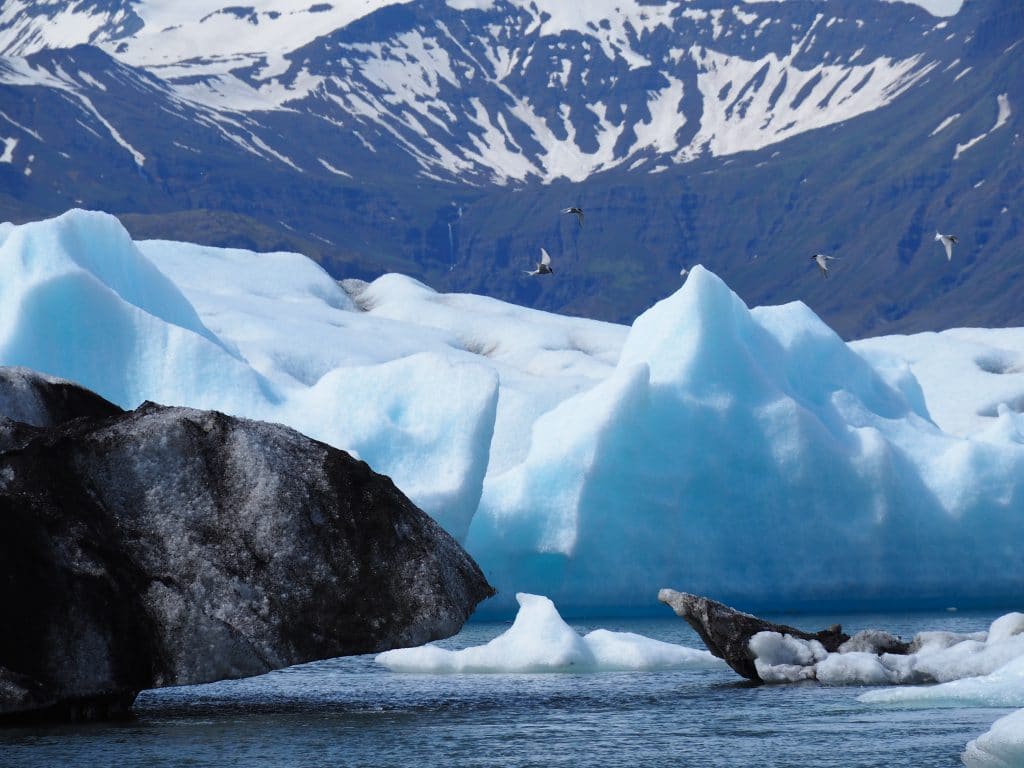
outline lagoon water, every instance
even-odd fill
[[[749,686],[728,669],[576,674],[421,675],[392,673],[376,663],[371,655],[308,664],[246,680],[144,692],[136,703],[137,716],[127,723],[0,729],[0,766],[7,768],[65,766],[133,768],[164,766],[240,767],[377,766],[424,768],[431,766],[815,766],[956,766],[967,742],[986,731],[1007,709],[957,708],[882,708],[857,701],[867,687],[833,688],[817,685]],[[849,633],[873,626],[908,636],[923,629],[984,630],[998,613],[769,617],[810,630],[839,621]],[[599,628],[632,632],[701,649],[702,643],[680,618],[614,619],[569,622],[580,634]],[[506,630],[510,622],[470,622],[459,635],[439,644],[452,649],[482,644]]]

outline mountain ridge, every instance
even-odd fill
[[[1024,11],[996,0],[968,0],[957,15],[939,20],[914,5],[796,0],[752,4],[623,2],[589,5],[594,19],[576,19],[552,2],[417,3],[363,4],[370,11],[287,52],[212,55],[142,69],[121,60],[142,37],[129,3],[93,2],[110,20],[107,41],[0,59],[0,216],[21,222],[81,205],[119,213],[136,236],[303,251],[341,278],[401,270],[444,290],[478,292],[549,309],[627,322],[659,295],[681,266],[701,261],[725,276],[749,304],[805,299],[846,337],[974,323],[1024,324],[1024,311],[1011,306],[1006,289],[1019,278],[1020,185],[1018,60],[1013,47],[1024,35]],[[955,261],[968,272],[935,274],[914,261],[928,253],[928,228],[956,228],[964,239]],[[514,278],[545,243],[561,267],[557,280],[538,286]],[[257,28],[275,11],[265,2],[204,18]],[[804,253],[829,248],[845,258],[826,287]],[[577,202],[590,210],[584,230],[568,228],[556,212]],[[0,51],[9,51],[10,19],[0,16]],[[974,217],[951,215],[953,198],[975,211]],[[852,241],[879,250],[861,257],[846,250]],[[993,271],[976,264],[981,249],[1002,268]],[[326,19],[334,7],[310,14]]]

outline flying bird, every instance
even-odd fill
[[[679,273],[681,277],[685,278],[688,274],[689,270],[685,267],[682,267]]]
[[[827,261],[836,260],[838,257],[831,256],[819,253],[811,256],[811,259],[815,261],[824,278],[828,278],[828,269]]]
[[[934,240],[941,242],[945,249],[948,261],[951,261],[952,255],[952,250],[954,245],[958,244],[958,237],[953,235],[946,235],[936,232]]]
[[[551,258],[547,251],[541,246],[541,259],[538,263],[536,269],[532,271],[523,271],[530,276],[549,274],[553,274],[553,270],[551,267]]]
[[[584,213],[582,209],[574,206],[562,210],[562,214],[574,214],[578,219],[579,224],[582,228],[584,221]]]

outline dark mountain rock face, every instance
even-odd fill
[[[476,565],[454,540],[383,477],[347,454],[284,427],[202,411],[147,404],[126,413],[72,384],[0,368],[0,403],[7,413],[36,422],[0,420],[0,593],[5,629],[0,635],[0,714],[80,719],[125,713],[140,689],[247,676],[310,660],[416,645],[456,633],[479,602],[494,593]]]

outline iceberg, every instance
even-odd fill
[[[355,455],[386,475],[469,549],[499,593],[483,613],[512,615],[517,591],[548,595],[566,614],[657,611],[657,588],[671,583],[751,609],[1011,606],[1018,598],[1024,567],[1016,545],[1024,533],[1024,381],[1024,330],[947,332],[931,345],[902,337],[846,344],[802,303],[750,309],[713,273],[695,266],[684,284],[627,327],[540,312],[480,296],[441,294],[401,274],[340,283],[303,255],[226,249],[166,241],[133,241],[117,220],[107,214],[75,210],[50,220],[0,228],[0,364],[24,366],[81,383],[126,409],[148,400],[279,422]]]
[[[1003,577],[1022,568],[1018,557],[992,537],[995,532],[1022,531],[1024,454],[1016,443],[997,444],[952,437],[931,421],[918,386],[905,368],[886,367],[884,375],[846,344],[801,303],[751,310],[714,274],[696,266],[683,287],[640,316],[629,331],[614,371],[596,385],[561,402],[534,420],[529,449],[523,462],[498,475],[490,471],[466,542],[493,582],[546,593],[559,603],[585,609],[642,604],[659,584],[683,584],[689,590],[747,606],[797,605],[894,606],[941,600],[958,605],[1014,600],[1017,589]]]
[[[374,661],[396,672],[437,673],[513,673],[643,671],[689,668],[713,668],[725,665],[708,652],[657,640],[634,633],[597,629],[582,637],[563,620],[551,600],[543,596],[521,593],[515,595],[520,608],[509,630],[484,645],[455,650],[449,650],[430,644],[421,647],[391,650],[377,655]]]

